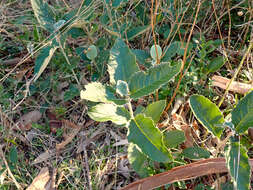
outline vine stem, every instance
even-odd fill
[[[176,88],[170,101],[165,109],[165,112],[167,112],[171,105],[173,101],[174,100],[178,90],[181,82],[184,75],[183,76],[183,71],[185,64],[187,56],[187,52],[191,38],[193,31],[194,28],[196,24],[197,19],[201,4],[201,0],[199,0],[198,3],[196,14],[194,20],[190,33],[188,37],[187,43],[184,51],[184,54],[181,68],[179,80],[177,84]]]
[[[245,60],[248,55],[253,47],[253,41],[251,41],[249,46],[241,61],[240,62],[240,63],[236,71],[235,72],[234,76],[232,77],[227,86],[224,94],[218,105],[218,107],[220,107],[224,100],[226,95],[227,94],[232,83],[235,79],[239,72],[242,67]]]

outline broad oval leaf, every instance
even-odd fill
[[[246,149],[238,142],[232,138],[231,144],[226,152],[226,163],[234,185],[234,188],[240,190],[246,190],[250,189],[250,177],[251,171],[250,166],[248,161],[248,157]]]
[[[130,143],[128,147],[128,158],[129,162],[133,168],[142,178],[150,176],[155,172],[150,168],[149,164],[150,160],[145,154],[143,154],[137,145],[133,143]]]
[[[93,60],[96,58],[98,53],[97,54],[97,49],[95,45],[92,45],[88,47],[86,55],[88,59]]]
[[[233,123],[235,128],[238,133],[242,133],[246,131],[249,127],[253,127],[253,91],[252,91],[248,94],[242,99],[240,101],[236,107],[232,112],[232,123]]]
[[[162,114],[164,109],[165,109],[166,103],[166,101],[164,100],[159,100],[161,101],[157,101],[153,103],[149,104],[143,113],[144,113],[146,117],[151,117],[155,124],[158,124],[156,123],[160,120],[161,114]]]
[[[113,104],[101,103],[91,108],[88,112],[89,118],[90,116],[93,120],[101,122],[110,121],[118,125],[127,125],[130,119],[130,115],[128,111],[122,106],[118,106]]]
[[[193,160],[197,160],[205,158],[209,158],[210,157],[210,153],[206,150],[200,147],[194,146],[195,147],[190,147],[183,150],[182,155],[187,158]]]
[[[120,80],[128,82],[132,74],[138,71],[139,71],[139,69],[136,63],[136,58],[135,56],[124,42],[122,39],[118,38],[119,39],[116,39],[115,43],[110,52],[110,56],[108,66],[108,70],[110,77],[110,83],[115,85],[117,81]]]
[[[158,45],[153,45],[150,50],[150,54],[153,60],[156,60],[158,56],[158,59],[160,59],[162,54],[162,50],[160,46]],[[156,51],[157,49],[157,53]]]
[[[211,60],[212,61],[208,64],[207,69],[207,73],[214,72],[218,70],[224,65],[225,61],[223,57],[222,56],[218,56],[220,57],[217,57]]]
[[[167,148],[174,148],[181,144],[185,141],[185,135],[183,131],[178,130],[174,130],[172,131],[166,131],[163,135],[164,142]]]
[[[129,142],[131,142],[138,145],[142,152],[149,156],[152,160],[160,162],[167,162],[171,161],[172,157],[170,153],[163,143],[162,134],[160,130],[154,125],[154,122],[143,114],[138,114],[135,118],[131,120],[129,128],[128,138]]]
[[[41,26],[42,27],[47,30],[47,31],[52,32],[54,31],[55,17],[54,13],[50,6],[43,0],[31,0],[31,4],[36,18]]]
[[[114,94],[110,89],[109,87],[97,82],[93,82],[86,85],[85,84],[85,89],[87,90],[81,90],[80,96],[82,100],[83,99],[84,99],[95,102],[111,103],[113,102],[117,104],[125,104],[126,102],[125,100],[121,99],[117,99],[114,95]]]
[[[154,66],[147,70],[147,72],[141,71],[138,72],[134,74],[131,78],[129,83],[130,97],[134,99],[137,99],[143,96],[149,95],[149,94],[154,92],[155,90],[160,88],[162,85],[167,83],[171,79],[179,73],[182,64],[178,64],[174,66],[169,66],[169,64],[167,63],[161,63],[161,64]]]
[[[207,128],[207,130],[217,137],[220,137],[223,130],[223,128],[222,126],[225,121],[223,116],[218,107],[208,99],[203,96],[199,95],[194,95],[190,97],[190,106],[195,116],[202,125]]]
[[[35,79],[33,80],[35,81],[37,80],[46,68],[49,63],[51,59],[58,47],[53,44],[50,45],[45,47],[41,49],[39,54],[36,59],[35,64],[34,72],[36,75]]]
[[[172,42],[170,46],[168,46],[165,50],[164,56],[162,58],[162,62],[166,62],[171,61],[172,57],[173,57],[178,53],[180,46],[180,42],[174,41],[176,42]]]

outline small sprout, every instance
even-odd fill
[[[150,54],[153,60],[157,60],[157,55],[158,53],[158,59],[160,60],[162,54],[162,50],[160,46],[158,45],[153,45],[150,50]],[[156,51],[157,48],[157,52]]]
[[[93,60],[97,57],[97,49],[95,45],[90,45],[92,46],[89,46],[86,52],[86,55],[88,59]]]

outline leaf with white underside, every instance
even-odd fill
[[[241,145],[238,141],[234,140],[234,137],[231,138],[231,143],[228,150],[226,152],[226,163],[234,185],[234,189],[241,190],[246,190],[250,189],[250,176],[251,172],[250,167],[248,160],[248,157],[246,149]]]
[[[169,66],[169,64],[167,63],[162,63],[153,67],[152,67],[145,72],[144,71],[140,71],[132,75],[132,76],[129,83],[130,97],[134,99],[137,99],[143,96],[150,95],[148,94],[152,93],[166,83],[179,73],[181,66],[182,65],[178,63],[177,65],[173,66]]]
[[[147,177],[152,175],[154,171],[150,168],[149,159],[145,154],[143,154],[137,145],[132,143],[129,143],[128,150],[128,158],[129,162],[133,168],[142,178]]]
[[[117,99],[114,95],[114,94],[110,88],[110,87],[97,82],[93,82],[86,85],[85,86],[85,90],[81,90],[81,91],[80,95],[81,99],[85,99],[94,102],[112,103],[113,102],[117,104],[122,104],[126,103],[126,101],[122,99]]]
[[[144,113],[146,117],[151,117],[155,124],[160,120],[161,114],[162,114],[164,109],[165,109],[166,103],[166,101],[164,100],[159,100],[161,101],[157,101],[148,105],[146,109],[145,109],[143,113]]]
[[[143,114],[138,114],[135,118],[131,120],[129,127],[128,141],[138,145],[142,152],[149,156],[152,160],[160,162],[168,162],[172,160],[172,158],[171,154],[165,146],[163,140],[161,131],[155,126],[153,121],[151,118],[147,117]]]
[[[113,104],[103,103],[101,103],[91,108],[88,112],[89,117],[96,121],[103,122],[107,121],[111,121],[116,124],[118,125],[122,125],[127,124],[130,119],[130,115],[128,111],[122,106],[118,106]]]
[[[120,80],[128,82],[132,74],[138,71],[139,71],[139,69],[136,63],[136,58],[135,56],[124,42],[122,39],[118,38],[115,42],[115,43],[110,52],[110,56],[108,66],[108,70],[110,77],[110,83],[115,85],[117,81]]]
[[[36,59],[35,64],[34,72],[36,75],[35,79],[33,80],[35,81],[37,80],[46,68],[49,63],[51,59],[58,47],[53,44],[50,45],[45,47],[41,49],[39,54]]]
[[[252,91],[248,94],[241,100],[240,101],[236,107],[232,112],[232,123],[233,123],[236,130],[236,132],[241,133],[245,132],[249,127],[253,127],[253,91]]]
[[[31,0],[31,4],[34,12],[34,14],[38,21],[41,26],[42,27],[48,31],[50,32],[54,31],[55,17],[54,13],[50,6],[48,5],[46,1],[42,0]]]
[[[195,116],[202,125],[207,128],[207,130],[217,137],[220,137],[222,132],[224,129],[222,126],[225,121],[223,116],[218,107],[208,99],[203,96],[199,95],[194,95],[190,97],[190,106]]]

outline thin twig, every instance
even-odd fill
[[[232,77],[228,84],[225,92],[222,97],[222,98],[219,103],[218,106],[219,107],[220,107],[224,100],[226,95],[227,95],[227,94],[232,83],[235,79],[239,72],[246,58],[250,52],[253,47],[253,41],[251,41],[246,53],[244,55],[236,71],[235,72],[234,76]]]
[[[187,56],[187,52],[191,38],[193,31],[194,27],[195,27],[199,11],[201,5],[201,1],[199,0],[199,2],[197,8],[196,14],[194,20],[190,33],[188,37],[187,43],[185,48],[184,53],[181,69],[179,80],[177,84],[176,88],[172,97],[169,103],[165,109],[165,112],[167,112],[171,105],[176,95],[180,85],[182,79],[184,75],[183,76],[183,71],[186,61]]]

